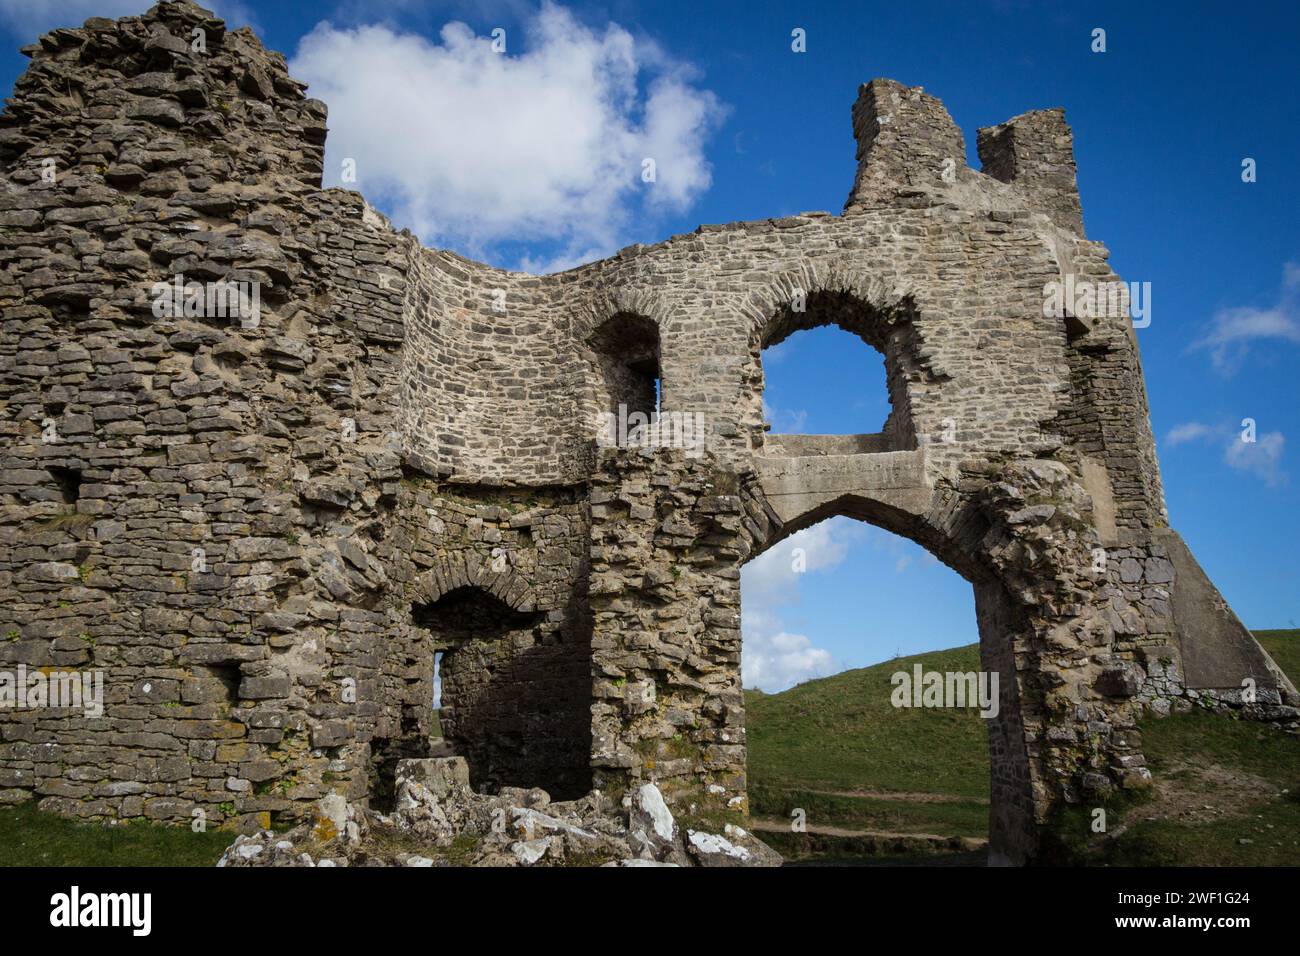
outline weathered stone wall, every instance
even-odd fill
[[[596,673],[594,722],[596,782],[619,793],[648,778],[681,801],[732,808],[745,808],[744,724],[740,674],[740,568],[809,521],[784,522],[767,502],[757,476],[719,469],[713,460],[616,452],[603,456],[592,488],[592,649]],[[1098,539],[1089,521],[1091,503],[1063,460],[1029,459],[1006,463],[967,461],[960,482],[937,489],[930,510],[919,514],[880,510],[867,499],[842,500],[835,511],[872,521],[923,544],[970,580],[975,587],[985,670],[999,673],[1000,713],[990,722],[995,845],[1007,859],[1020,860],[1033,851],[1035,822],[1043,819],[1063,789],[1073,799],[1148,782],[1129,700],[1138,690],[1112,679],[1123,663],[1115,654],[1109,589],[1088,564]]]
[[[446,742],[468,759],[475,787],[542,786],[555,796],[578,796],[590,789],[591,627],[586,601],[588,516],[585,497],[575,489],[547,491],[439,487],[433,480],[414,475],[405,478],[396,511],[401,517],[375,553],[392,578],[387,618],[375,641],[391,682],[378,697],[390,705],[375,748],[376,775],[387,776],[395,759],[429,754],[435,654],[441,653],[442,729]]]
[[[0,569],[5,666],[102,668],[108,700],[99,720],[40,710],[5,710],[0,765],[11,797],[33,791],[54,808],[94,816],[186,818],[197,804],[217,818],[269,813],[320,795],[365,754],[352,725],[369,717],[340,701],[333,668],[345,669],[365,686],[377,672],[364,649],[366,630],[380,622],[361,596],[380,586],[374,568],[351,569],[340,555],[365,551],[355,535],[381,517],[401,474],[394,444],[403,324],[404,243],[354,194],[318,191],[326,112],[247,31],[232,32],[191,5],[169,4],[143,19],[98,20],[44,37],[4,119],[3,288],[4,507]],[[153,284],[179,275],[199,282],[228,277],[261,284],[257,322],[153,313]],[[75,489],[62,489],[50,469],[75,476]],[[203,30],[207,52],[190,49],[193,29]]]
[[[744,489],[737,474],[719,469],[712,460],[690,459],[681,452],[650,455],[615,449],[603,454],[591,488],[591,576],[589,593],[593,619],[593,761],[599,785],[622,792],[641,779],[654,779],[672,796],[677,788],[743,804],[745,764],[740,621],[740,568],[771,521],[751,489]]]
[[[1203,610],[1213,587],[1169,536],[1135,339],[1128,317],[1046,316],[1044,285],[1067,276],[1113,282],[1104,247],[1083,238],[1069,130],[1059,110],[1029,113],[980,134],[981,172],[966,167],[963,136],[936,98],[884,79],[863,86],[853,113],[860,165],[845,212],[712,226],[549,277],[509,273],[420,246],[350,192],[320,189],[326,109],[287,75],[283,58],[189,3],[164,1],[143,17],[94,21],[43,37],[0,122],[0,461],[0,666],[104,671],[104,716],[48,708],[0,709],[0,796],[90,817],[185,819],[195,810],[248,824],[298,816],[324,793],[384,801],[398,760],[449,749],[466,757],[475,787],[542,786],[564,796],[658,780],[671,800],[746,809],[739,575],[744,562],[819,519],[845,513],[914,539],[967,578],[976,590],[984,666],[1001,674],[1002,714],[992,723],[994,851],[1001,860],[1027,859],[1054,803],[1148,780],[1133,722],[1138,707],[1208,687],[1229,704],[1243,674],[1259,677],[1272,707],[1293,695],[1237,621]],[[849,329],[882,353],[893,411],[879,435],[766,436],[761,350],[797,330],[830,323]],[[602,412],[650,405],[657,376],[661,411],[701,416],[709,437],[703,450],[598,448]],[[262,301],[256,320],[154,311],[155,286],[191,279],[256,281]],[[434,668],[441,653],[444,742],[431,741]]]

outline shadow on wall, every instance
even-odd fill
[[[602,323],[589,337],[587,343],[594,354],[600,372],[598,388],[602,391],[597,398],[600,410],[617,416],[622,405],[624,415],[638,413],[649,416],[660,409],[660,344],[658,327],[647,317],[630,313],[619,313]]]
[[[440,752],[462,755],[468,762],[472,787],[481,792],[494,792],[505,786],[543,788],[557,800],[580,796],[590,788],[590,646],[571,628],[547,634],[541,625],[544,613],[517,611],[483,588],[458,587],[432,602],[412,604],[412,621],[428,634],[407,678],[414,691],[403,702],[400,735],[379,747],[380,794],[389,793],[397,760]],[[433,692],[435,660],[441,683],[441,743],[434,738]]]

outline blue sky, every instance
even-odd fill
[[[1286,627],[1300,622],[1300,510],[1296,506],[1297,364],[1300,360],[1300,108],[1295,67],[1300,18],[1296,4],[960,3],[611,3],[540,7],[532,3],[284,3],[247,1],[213,5],[234,23],[251,20],[266,44],[285,53],[332,110],[327,180],[337,184],[342,158],[357,159],[357,189],[425,241],[506,267],[544,271],[711,223],[841,208],[855,169],[849,112],[858,84],[879,75],[922,86],[942,99],[965,134],[973,168],[976,129],[1033,108],[1063,106],[1073,129],[1087,233],[1106,244],[1121,278],[1152,283],[1153,319],[1139,336],[1171,519],[1240,616],[1252,627]],[[754,598],[756,573],[747,569],[747,671],[756,659],[766,687],[906,653],[974,641],[976,633],[969,589],[955,574],[885,533],[839,519],[815,529],[808,573],[779,580],[781,568],[759,568],[766,600]],[[795,336],[768,362],[768,400],[778,431],[847,432],[876,430],[887,411],[878,357],[846,336],[828,330]],[[143,9],[129,0],[0,0],[0,79],[7,87],[27,63],[15,50],[45,28]],[[490,60],[485,46],[494,28],[505,29],[506,51]],[[658,179],[648,188],[638,162],[643,154],[658,157]],[[1246,448],[1237,438],[1244,418],[1255,419],[1258,440]],[[791,52],[791,30],[806,30],[807,53]],[[1092,30],[1106,29],[1106,53],[1092,53]],[[1257,182],[1242,183],[1241,163],[1256,160]]]

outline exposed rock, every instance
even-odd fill
[[[552,802],[544,792],[515,790],[495,795],[477,794],[465,784],[465,760],[455,757],[402,761],[398,767],[399,791],[394,811],[387,815],[364,809],[332,793],[317,803],[315,825],[304,824],[278,837],[269,830],[238,837],[223,856],[218,866],[301,866],[306,861],[328,859],[339,865],[437,866],[455,862],[502,866],[569,865],[688,865],[779,866],[782,858],[743,829],[726,824],[724,837],[690,830],[688,844],[657,788],[644,784],[630,812],[608,800],[589,796],[577,801]],[[647,839],[645,820],[650,820],[653,839]]]

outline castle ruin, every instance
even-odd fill
[[[978,133],[979,171],[967,167],[964,136],[935,97],[883,78],[862,85],[852,112],[859,168],[843,211],[710,226],[551,276],[511,273],[421,245],[347,190],[321,188],[327,111],[257,39],[187,2],[161,2],[146,15],[55,30],[23,50],[32,60],[0,119],[0,460],[0,672],[103,671],[103,715],[59,707],[0,708],[0,802],[28,801],[75,817],[186,822],[197,807],[214,820],[254,827],[298,819],[328,793],[362,804],[388,798],[397,761],[429,754],[435,660],[441,677],[445,746],[465,758],[474,788],[540,787],[559,799],[656,783],[666,799],[747,814],[740,567],[795,532],[834,514],[855,517],[917,542],[973,585],[984,668],[1000,675],[999,715],[990,721],[992,859],[1029,861],[1056,806],[1149,783],[1136,716],[1192,700],[1261,717],[1300,698],[1224,602],[1167,520],[1135,333],[1126,309],[1043,308],[1051,283],[1118,283],[1102,244],[1085,238],[1069,128],[1060,109],[1031,111]],[[882,353],[893,412],[879,435],[769,435],[764,428],[762,349],[797,331],[833,323]],[[704,422],[699,443],[610,441],[603,423],[620,409]],[[230,298],[232,315],[158,295],[177,278],[257,290],[257,309]]]

